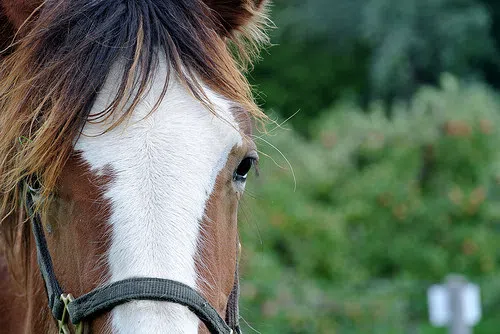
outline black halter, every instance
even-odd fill
[[[240,334],[238,305],[239,291],[238,268],[236,268],[234,287],[229,297],[225,320],[223,320],[207,300],[192,288],[182,283],[172,280],[156,278],[131,278],[111,283],[95,289],[77,298],[73,298],[70,294],[64,293],[55,275],[51,257],[47,246],[40,215],[34,212],[34,193],[37,191],[28,186],[27,197],[27,208],[36,245],[38,263],[45,285],[48,298],[48,304],[54,318],[58,321],[59,333],[70,333],[67,326],[70,321],[75,327],[77,332],[81,332],[81,323],[121,304],[134,300],[151,300],[177,303],[187,307],[203,322],[212,334],[226,334],[235,333]]]

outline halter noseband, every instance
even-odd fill
[[[185,306],[203,322],[212,334],[240,334],[238,302],[239,294],[238,265],[235,274],[235,282],[228,300],[226,315],[226,320],[223,320],[213,306],[200,294],[192,288],[180,282],[167,279],[155,278],[145,278],[139,277],[126,279],[108,284],[97,288],[77,298],[73,298],[71,294],[64,293],[55,275],[51,258],[44,233],[39,213],[34,212],[34,195],[36,191],[28,185],[27,198],[26,204],[36,245],[38,263],[45,285],[48,298],[48,304],[53,316],[58,321],[59,333],[69,333],[68,323],[74,324],[77,334],[83,333],[82,321],[94,317],[99,314],[112,309],[117,306],[133,300],[148,300],[172,302]]]

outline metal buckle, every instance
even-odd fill
[[[71,334],[68,325],[70,322],[68,308],[69,303],[73,301],[74,297],[70,294],[63,294],[65,293],[61,294],[60,299],[63,303],[64,307],[62,316],[60,320],[57,320],[58,324],[58,333],[61,334]],[[75,334],[82,334],[83,332],[83,327],[81,321],[80,323],[74,324],[75,332]]]

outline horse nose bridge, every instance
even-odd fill
[[[116,307],[112,312],[112,321],[113,333],[120,334],[139,334],[162,333],[167,328],[173,333],[193,334],[198,333],[199,320],[187,307],[169,302],[157,301],[133,301]]]

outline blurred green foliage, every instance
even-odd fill
[[[251,79],[262,94],[261,102],[267,109],[271,109],[287,117],[301,110],[291,121],[301,135],[309,136],[309,123],[330,108],[333,102],[348,96],[365,106],[374,98],[389,101],[410,98],[421,84],[437,84],[440,73],[449,72],[462,78],[484,79],[500,88],[500,55],[498,48],[500,37],[499,30],[500,5],[494,0],[313,0],[308,1],[290,0],[275,0],[272,8],[273,18],[278,28],[271,31],[272,42],[276,45],[263,54],[264,61],[257,65]]]
[[[475,0],[370,0],[363,9],[362,31],[364,39],[372,48],[373,52],[371,59],[371,78],[373,91],[377,96],[392,97],[409,97],[421,83],[435,83],[440,72],[449,71],[461,77],[480,76],[482,71],[478,63],[486,59],[498,58],[494,45],[493,39],[490,35],[491,15],[484,5]]]
[[[425,291],[429,284],[439,282],[450,272],[459,272],[480,283],[485,301],[484,322],[475,330],[476,334],[497,333],[500,325],[496,317],[500,309],[500,169],[500,117],[498,96],[483,84],[461,83],[453,76],[443,74],[439,88],[421,87],[408,102],[392,105],[389,118],[384,105],[374,102],[366,110],[349,101],[339,102],[321,117],[311,122],[311,140],[299,136],[289,123],[255,139],[261,148],[261,176],[251,181],[242,209],[240,225],[244,248],[242,263],[242,314],[249,324],[262,333],[441,333],[427,326]],[[293,175],[291,168],[274,147],[278,147],[293,167]]]
[[[241,232],[244,248],[242,263],[242,315],[259,333],[408,333],[417,334],[446,333],[446,329],[433,328],[427,323],[426,289],[452,272],[464,274],[482,287],[483,319],[473,332],[477,334],[495,334],[499,332],[500,292],[500,194],[500,99],[491,89],[500,87],[500,3],[496,0],[274,0],[273,19],[278,28],[271,31],[272,45],[249,78],[260,94],[260,102],[269,113],[286,123],[255,137],[261,151],[261,176],[251,181],[240,215]]]

